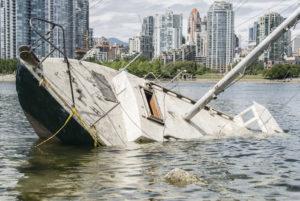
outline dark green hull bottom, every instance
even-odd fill
[[[58,129],[62,127],[69,115],[69,114],[50,94],[44,87],[40,86],[38,81],[24,65],[19,64],[17,68],[16,83],[16,87],[20,104],[29,120],[33,127],[41,127],[39,128],[34,128],[40,138],[44,138],[50,137],[54,133],[58,131]],[[72,145],[93,146],[94,142],[90,135],[76,120],[72,118],[62,131],[56,136],[61,142],[68,145]],[[36,131],[44,131],[47,130],[47,132],[39,133]],[[34,122],[32,121],[34,118]]]

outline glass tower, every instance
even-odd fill
[[[260,60],[264,61],[266,64],[271,65],[282,62],[284,58],[284,53],[288,54],[288,51],[287,47],[289,46],[291,39],[291,33],[289,30],[278,39],[273,43],[271,44],[269,49],[264,51],[265,52],[261,55]],[[284,19],[279,13],[271,12],[259,18],[258,25],[258,34],[257,36],[258,44],[264,40],[270,33],[284,21]]]
[[[57,0],[0,0],[0,58],[14,58],[18,57],[18,47],[22,45],[32,45],[36,47],[35,52],[40,58],[48,54],[51,50],[51,48],[48,44],[41,41],[37,44],[33,44],[39,37],[31,30],[29,21],[32,17],[36,17],[48,20],[62,25],[65,29],[67,56],[70,58],[75,58],[75,48],[88,48],[89,32],[89,0],[63,0],[65,1]],[[61,30],[56,29],[52,35],[52,42],[59,47],[63,49],[63,39]],[[35,25],[40,33],[45,33],[50,30],[50,26],[35,22]],[[61,57],[58,52],[51,56]]]
[[[207,19],[208,48],[207,53],[207,67],[215,71],[220,72],[225,72],[229,69],[226,68],[232,63],[234,54],[234,14],[232,4],[225,2],[220,2],[216,1],[209,9]]]
[[[178,14],[174,14],[171,10],[167,10],[166,14],[162,15],[156,15],[154,21],[154,36],[153,40],[154,48],[154,55],[155,57],[159,57],[162,52],[166,52],[173,49],[178,49],[181,47],[182,43],[182,27],[183,16]]]

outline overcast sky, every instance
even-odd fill
[[[173,9],[174,13],[183,14],[184,21],[183,34],[186,35],[187,20],[192,8],[196,8],[199,10],[201,17],[205,16],[213,0],[90,0],[90,25],[94,30],[94,36],[98,37],[102,36],[109,37],[116,37],[128,43],[128,38],[138,34],[141,30],[141,19],[146,16],[151,15],[164,13],[167,8]],[[260,16],[267,12],[274,11],[281,13],[285,17],[297,8],[297,4],[298,0],[230,0],[229,2],[233,3],[235,14],[235,31],[241,38],[243,42],[243,46],[247,43],[248,37],[248,27]],[[101,2],[98,5],[97,2]]]

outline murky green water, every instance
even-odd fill
[[[254,100],[268,107],[280,124],[289,133],[283,136],[276,136],[265,139],[253,138],[241,138],[187,142],[176,142],[158,143],[133,146],[126,149],[113,147],[109,147],[90,150],[62,146],[58,144],[47,145],[38,150],[34,148],[37,138],[23,114],[18,102],[14,84],[0,83],[0,200],[162,200],[234,200],[300,200],[300,94],[289,101],[291,97],[300,91],[300,84],[262,84],[242,83],[235,86],[221,96],[219,100],[214,103],[215,106],[229,113],[236,113],[251,105],[251,101]],[[197,185],[190,185],[186,187],[177,187],[165,183],[162,178],[166,173],[176,167],[192,172],[206,180],[208,184],[203,186]],[[178,85],[181,92],[198,99],[208,88],[211,84],[186,84]]]

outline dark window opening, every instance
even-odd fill
[[[95,81],[105,100],[112,102],[117,102],[117,99],[110,85],[105,77],[101,74],[97,73],[93,71],[92,70],[92,75]]]
[[[147,101],[148,107],[150,111],[150,119],[158,121],[162,123],[163,122],[161,112],[155,96],[151,91],[144,90],[146,99]]]

